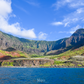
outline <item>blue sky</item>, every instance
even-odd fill
[[[11,34],[18,37],[23,38],[29,39],[32,40],[42,40],[53,41],[67,37],[71,36],[71,34],[75,32],[77,29],[82,28],[84,27],[84,0],[0,0],[0,31],[2,31],[6,33]]]

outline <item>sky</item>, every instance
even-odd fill
[[[77,29],[84,28],[84,0],[0,0],[0,31],[7,33],[20,38],[24,38],[32,40],[38,40],[55,41],[64,38],[70,37]]]

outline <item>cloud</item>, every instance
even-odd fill
[[[68,34],[70,32],[64,31],[60,31],[57,33],[67,33]]]
[[[80,21],[82,21],[84,18],[84,8],[80,8],[78,9],[74,12],[70,14],[69,14],[66,16],[65,16],[63,21],[62,21],[65,27],[67,26],[71,26],[69,25],[77,22]]]
[[[16,35],[18,35],[22,37],[31,38],[36,38],[36,36],[34,32],[34,28],[32,29],[26,30],[19,25],[21,24],[17,22],[12,24],[9,24],[8,21],[10,17],[9,14],[13,13],[12,12],[11,4],[11,0],[0,0],[0,30],[5,31],[3,32],[10,33]]]
[[[39,7],[39,3],[36,3],[30,0],[31,1],[26,0],[24,1],[33,6],[35,6]]]
[[[72,34],[76,31],[76,30],[82,28],[80,27],[82,26],[78,25],[76,27],[70,28],[72,29],[68,32]]]
[[[0,0],[0,16],[3,16],[4,18],[7,17],[8,14],[12,12],[11,3],[11,1],[9,0]]]
[[[50,24],[54,25],[62,25],[64,23],[60,22],[54,22]]]
[[[53,8],[54,6],[56,10],[60,8],[61,7],[62,7],[66,5],[69,7],[74,8],[78,8],[84,6],[84,0],[57,0],[57,2],[52,5]]]
[[[55,7],[56,10],[65,5],[66,5],[66,4],[71,2],[71,0],[57,0],[57,2],[53,4],[52,3],[52,7]]]
[[[70,4],[70,7],[76,8],[84,6],[84,0],[77,0],[79,1],[75,0],[73,3],[73,0]]]
[[[68,33],[72,34],[78,29],[82,28],[80,27],[82,26],[78,25],[77,26],[72,28],[68,31],[59,31],[59,33],[63,33],[70,34]]]
[[[23,8],[14,4],[15,8],[16,7],[27,14],[28,14],[30,13]]]
[[[61,21],[57,22],[53,22],[53,25],[64,25],[64,27],[70,26],[70,24],[73,24],[79,22],[77,21],[82,21],[83,23],[84,17],[84,8],[80,8],[75,11],[65,16],[63,20],[60,22]]]
[[[57,0],[56,3],[55,2],[52,6],[56,8],[54,9],[59,9],[61,7],[65,6],[71,8],[74,8],[75,10],[76,11],[69,13],[71,14],[66,14],[68,15],[64,16],[64,19],[60,21],[57,22],[57,21],[52,23],[55,23],[53,24],[54,26],[56,22],[56,26],[57,25],[64,25],[64,27],[68,27],[66,26],[70,27],[70,24],[73,24],[79,22],[77,21],[83,22],[84,20],[84,0]],[[59,24],[57,24],[58,22]],[[70,10],[71,10],[72,9],[70,9]],[[59,22],[60,22],[61,23],[59,23]]]
[[[39,39],[45,40],[47,38],[47,34],[42,32],[40,32],[38,36]]]

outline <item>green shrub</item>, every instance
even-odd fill
[[[2,62],[1,66],[13,66],[13,62]]]
[[[80,67],[83,65],[79,64],[77,65]]]
[[[39,66],[48,67],[52,65],[48,62],[49,63],[42,64]]]
[[[65,62],[62,61],[54,61],[54,64],[61,64]]]
[[[55,59],[56,57],[57,56],[54,56],[50,57],[50,59]]]

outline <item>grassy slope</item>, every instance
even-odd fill
[[[54,65],[61,66],[78,66],[79,67],[84,66],[84,55],[83,57],[84,53],[84,46],[81,47],[73,50],[71,50],[71,49],[65,52],[58,55],[54,55],[42,56],[31,56],[34,58],[41,58],[54,59],[55,61],[54,60]],[[50,64],[46,64],[44,65],[40,65],[43,66],[47,66]],[[73,58],[78,58],[74,60]],[[78,55],[80,56],[77,56]],[[81,59],[82,59],[82,60],[81,61]]]
[[[28,57],[28,55],[27,54],[23,52],[18,50],[14,51],[10,51],[10,52],[2,50],[0,50],[0,56],[10,56],[15,58],[22,57]]]
[[[79,56],[84,55],[84,46],[81,47],[73,50],[71,50],[71,49],[65,52],[58,55],[52,55],[40,56],[35,54],[31,55],[31,58],[40,58],[49,57],[51,59],[55,59],[55,58],[59,60],[60,59],[62,59],[62,57],[66,59],[67,61],[70,57],[78,55],[81,55]]]
[[[1,38],[4,44],[3,45],[7,43],[8,44],[4,46],[5,48],[12,47],[18,50],[23,51],[29,54],[36,54],[34,53],[41,54],[39,53],[43,54],[48,51],[56,48],[58,44],[59,45],[62,41],[64,41],[68,38],[61,39],[57,41],[38,41],[30,40],[22,38],[20,38],[7,34],[0,31],[0,40]],[[2,43],[0,47],[2,49],[4,49],[2,45]]]
[[[53,55],[43,56],[35,55],[37,54],[30,55],[30,59],[31,58],[35,59],[33,58],[37,59],[36,58],[38,59],[43,58],[50,59],[54,59],[55,60],[53,65],[62,66],[80,66],[78,67],[84,66],[84,60],[80,61],[79,60],[75,60],[71,57],[75,57],[76,55],[80,55],[80,58],[83,57],[84,53],[84,46],[81,47],[73,50],[69,50],[65,52],[58,55]],[[11,52],[0,50],[0,54],[1,53],[6,56],[9,56],[18,58],[18,56],[15,56],[12,54],[17,53],[16,55],[19,54],[21,56],[25,57],[28,55],[26,53],[19,51],[11,51]],[[39,66],[47,67],[51,66],[49,63],[47,64],[41,65]],[[8,62],[8,67],[10,64],[10,66],[13,64],[9,63]],[[69,61],[74,61],[72,62]],[[66,62],[67,61],[69,62]]]
[[[71,49],[63,53],[58,55],[59,57],[57,58],[61,57],[61,59],[64,55],[67,59],[68,56],[69,58],[73,56],[79,55],[81,55],[79,56],[84,55],[84,46],[81,47],[73,50],[71,50]]]

